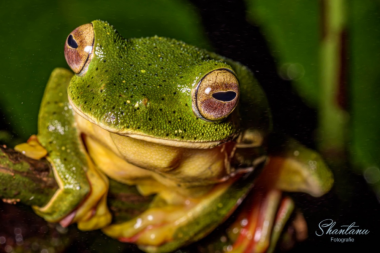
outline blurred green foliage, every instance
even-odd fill
[[[380,198],[380,149],[379,147],[380,141],[380,66],[379,62],[380,56],[380,32],[379,28],[380,20],[380,1],[364,0],[360,1],[350,0],[349,3],[349,46],[350,52],[349,59],[350,105],[351,126],[350,131],[351,135],[350,146],[354,161],[358,165],[358,168],[363,168],[365,177],[375,188],[379,200]]]
[[[273,57],[277,60],[278,71],[282,78],[293,81],[296,88],[307,104],[316,107],[318,102],[319,62],[319,52],[318,52],[320,32],[320,1],[290,0],[246,0],[249,21],[260,27],[266,38],[269,43]]]
[[[52,70],[56,67],[67,67],[63,53],[64,42],[69,33],[77,27],[96,19],[106,20],[111,24],[125,37],[143,37],[156,35],[175,38],[203,48],[209,48],[209,44],[203,33],[195,8],[185,0],[139,0],[117,1],[82,0],[34,1],[23,0],[19,1],[0,1],[0,15],[1,19],[0,30],[0,45],[2,49],[0,55],[0,74],[2,78],[0,82],[0,106],[15,133],[21,136],[25,140],[32,134],[37,133],[37,117],[40,103],[45,85]]]

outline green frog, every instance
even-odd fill
[[[293,208],[288,198],[281,195],[283,191],[305,192],[317,197],[327,192],[333,184],[332,174],[317,154],[293,140],[273,137],[271,113],[264,93],[250,70],[242,64],[173,39],[159,37],[124,39],[109,23],[97,20],[79,27],[69,34],[65,42],[64,52],[67,63],[75,74],[68,70],[60,68],[54,70],[47,85],[39,112],[38,135],[30,138],[27,143],[17,145],[15,149],[35,159],[46,157],[52,166],[59,189],[45,206],[34,208],[35,212],[50,222],[60,222],[64,227],[76,222],[81,230],[102,229],[104,233],[121,241],[135,243],[147,252],[170,252],[182,246],[201,239],[229,217],[244,199],[248,199],[245,217],[249,217],[248,222],[239,222],[238,229],[234,229],[236,244],[232,247],[237,253],[256,246],[256,251],[266,251],[278,236],[288,216],[282,215]],[[130,185],[135,185],[141,195],[155,195],[148,209],[129,221],[112,225],[112,217],[107,205],[108,178]],[[251,243],[255,231],[260,231],[261,236],[254,236],[255,244]],[[268,147],[277,142],[273,153]],[[251,237],[244,235],[243,231],[249,229]]]

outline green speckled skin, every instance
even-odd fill
[[[249,70],[239,64],[176,40],[158,37],[135,39],[123,39],[107,22],[93,21],[93,25],[95,33],[94,50],[94,56],[85,74],[74,76],[69,87],[69,95],[74,105],[78,109],[92,121],[111,131],[121,133],[135,133],[164,139],[193,142],[225,141],[237,135],[245,127],[261,127],[264,132],[268,132],[270,125],[270,114],[265,97]],[[240,82],[242,96],[243,104],[225,120],[221,122],[210,122],[200,119],[193,113],[191,92],[202,78],[210,71],[222,68],[229,69],[235,72]],[[246,118],[247,111],[251,112],[250,119],[243,123]]]
[[[84,150],[81,142],[79,133],[76,128],[73,112],[67,98],[67,87],[69,82],[73,75],[69,70],[56,68],[52,73],[46,88],[39,113],[38,138],[43,147],[48,151],[48,159],[54,168],[56,179],[61,190],[57,191],[55,196],[57,198],[42,216],[49,221],[57,221],[72,211],[74,207],[78,205],[90,190],[90,186],[86,177],[87,163]],[[36,213],[40,213],[37,208]]]

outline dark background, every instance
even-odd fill
[[[343,4],[334,7],[326,6],[325,1],[279,0],[235,0],[227,1],[177,0],[88,1],[1,1],[0,6],[0,60],[0,87],[1,125],[0,139],[12,145],[24,141],[32,134],[36,133],[37,114],[44,87],[52,69],[56,67],[67,67],[63,55],[63,45],[68,33],[80,25],[95,19],[107,20],[125,37],[159,36],[172,37],[215,52],[247,65],[255,74],[266,93],[272,110],[276,131],[286,133],[304,144],[321,152],[332,169],[336,180],[333,190],[322,198],[316,199],[304,194],[294,194],[297,205],[303,212],[309,228],[309,239],[293,248],[293,252],[334,252],[352,249],[371,252],[375,251],[380,233],[379,202],[380,159],[378,146],[380,135],[379,99],[380,91],[380,73],[377,61],[380,55],[380,33],[378,26],[380,19],[380,1],[337,1]],[[333,84],[340,96],[326,110],[325,103],[330,98],[323,93],[326,68],[330,68],[323,60],[322,41],[327,28],[326,19],[328,12],[342,20],[339,59],[341,78]],[[15,235],[15,227],[27,227],[30,231],[24,234],[24,239],[36,237],[41,239],[37,251],[41,251],[45,238],[55,238],[54,226],[46,224],[37,218],[30,218],[29,208],[22,206],[16,211],[13,206],[0,204],[0,235]],[[51,247],[80,252],[104,252],[110,244],[121,252],[132,252],[129,246],[117,243],[96,232],[79,233],[72,227],[67,233],[59,233],[63,243]],[[353,236],[355,243],[330,243],[330,236],[316,237],[318,222],[328,218],[335,219],[337,227],[355,222],[361,228],[371,230],[368,236]],[[324,112],[337,110],[337,115],[329,119],[337,132],[344,133],[343,140],[329,133],[320,123],[326,121]],[[338,114],[343,114],[346,120],[342,125]],[[0,252],[6,249],[0,243]]]

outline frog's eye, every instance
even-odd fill
[[[94,33],[92,24],[86,24],[77,28],[69,34],[66,40],[64,50],[65,57],[68,64],[73,71],[78,74],[88,65],[91,59],[91,54],[93,47],[94,37]]]
[[[193,110],[198,117],[211,121],[220,120],[226,118],[236,107],[239,96],[239,85],[236,76],[230,71],[226,69],[219,69],[211,72],[204,76],[197,86],[193,96]]]

